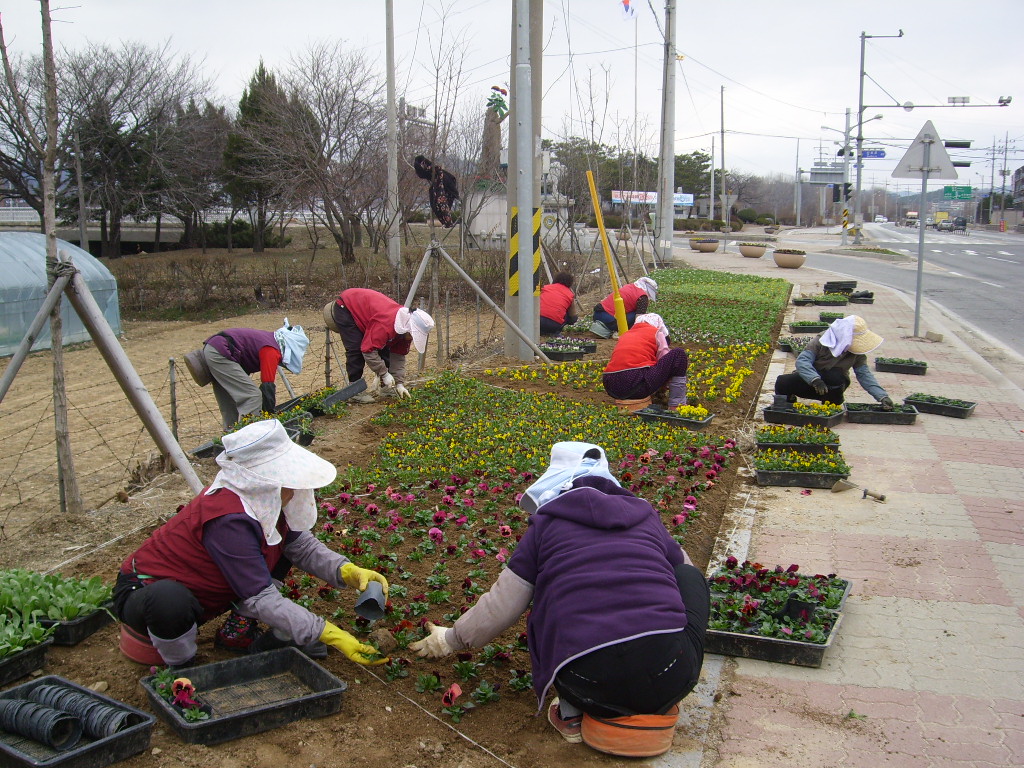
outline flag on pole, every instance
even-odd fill
[[[635,17],[636,13],[635,5],[630,0],[620,0],[620,4],[623,12],[623,18],[627,20]]]

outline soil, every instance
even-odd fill
[[[435,672],[445,685],[455,680],[449,662],[414,662],[408,679],[388,683],[380,669],[358,667],[334,652],[322,665],[349,684],[340,713],[320,720],[303,720],[265,733],[212,747],[184,745],[158,721],[149,750],[122,763],[126,766],[222,766],[226,768],[343,765],[347,768],[413,766],[472,768],[501,765],[528,768],[635,765],[555,738],[531,691],[515,692],[503,683],[500,703],[477,707],[456,726],[439,717],[438,694],[415,693],[412,683],[418,673]],[[94,511],[67,520],[30,504],[10,506],[0,512],[6,531],[0,567],[59,568],[66,575],[100,575],[110,580],[122,559],[140,544],[151,531],[192,496],[178,473],[148,476],[144,468],[126,503],[114,497]],[[44,674],[56,674],[85,686],[106,682],[107,695],[150,711],[139,681],[149,670],[126,659],[117,649],[117,625],[108,625],[76,647],[50,647]],[[386,431],[369,420],[383,404],[352,406],[341,420],[322,416],[314,421],[318,436],[311,449],[340,467],[367,465]],[[127,323],[125,349],[139,371],[165,370],[168,350],[187,351],[218,328],[205,323]],[[731,496],[744,481],[736,471],[742,461],[738,456],[701,500],[701,515],[687,532],[687,548],[699,568],[706,566]],[[69,381],[105,382],[100,397],[111,399],[109,423],[132,419],[115,385],[88,345],[68,352]],[[716,409],[716,418],[706,432],[726,436],[740,434],[755,400],[770,356],[757,360],[738,403]],[[49,353],[29,357],[11,394],[15,412],[27,410],[33,392],[49,389]],[[501,357],[499,344],[474,348],[473,359],[462,360],[468,372],[520,362]],[[212,645],[218,619],[200,628],[200,661],[209,662],[233,657]],[[219,326],[275,327],[281,317],[269,314],[222,321]],[[529,667],[526,652],[517,652],[508,667],[488,676],[493,682],[507,682],[510,669]],[[473,317],[452,324],[452,343],[473,338]],[[212,459],[193,462],[203,482],[211,480],[217,468]],[[291,314],[291,320],[317,329],[316,311]],[[565,391],[563,396],[608,403],[606,394]],[[597,357],[607,357],[615,341],[599,339]],[[305,375],[292,383],[299,392],[316,388],[303,382]],[[524,628],[517,625],[502,637],[509,643]],[[513,386],[510,382],[480,375],[495,386]],[[682,725],[676,737],[680,744],[691,738]],[[520,388],[551,391],[546,385],[528,384]],[[464,576],[452,565],[452,584]],[[28,458],[22,458],[22,470],[30,469]],[[212,392],[200,393],[212,404]],[[37,481],[53,483],[53,476]]]

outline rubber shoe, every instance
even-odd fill
[[[568,718],[563,718],[560,713],[559,706],[559,698],[555,697],[552,701],[548,708],[547,716],[550,723],[559,733],[565,740],[571,743],[580,743],[582,739],[581,731],[582,715]]]

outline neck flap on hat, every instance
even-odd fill
[[[237,463],[226,460],[221,461],[222,454],[217,457],[217,462],[222,468],[209,488],[208,493],[223,487],[239,496],[246,514],[260,524],[263,534],[268,545],[275,545],[281,542],[281,536],[277,529],[279,516],[283,513],[290,530],[302,531],[311,529],[318,517],[313,489],[295,489],[291,501],[281,509],[281,486],[268,482]]]
[[[301,326],[289,326],[287,317],[282,328],[278,329],[274,334],[282,355],[282,364],[290,371],[295,374],[301,374],[304,355],[309,344],[309,340]]]
[[[619,481],[611,474],[605,453],[599,446],[580,442],[557,443],[553,448],[551,465],[537,481],[527,488],[519,503],[521,508],[530,514],[535,513],[542,506],[571,488],[575,480],[587,476],[596,476],[605,478],[620,486]]]
[[[821,344],[829,348],[833,356],[837,358],[842,357],[850,347],[853,339],[855,315],[834,320],[820,338]]]

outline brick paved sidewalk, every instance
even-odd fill
[[[714,715],[719,744],[706,744],[701,764],[709,768],[879,766],[922,767],[1024,765],[1024,414],[1024,394],[961,342],[949,321],[926,307],[922,329],[943,334],[941,343],[913,338],[913,304],[905,295],[860,282],[876,292],[874,305],[851,305],[841,311],[860,314],[886,340],[877,354],[928,361],[926,377],[876,372],[876,378],[897,402],[916,390],[978,402],[974,416],[965,421],[922,413],[913,426],[839,425],[843,452],[853,468],[850,481],[887,495],[885,505],[861,497],[859,490],[838,493],[752,486],[748,506],[755,509],[747,556],[768,565],[798,563],[804,572],[835,572],[854,583],[838,638],[819,670],[743,659],[725,661]],[[832,272],[777,269],[769,255],[755,261],[735,254],[698,254],[677,247],[677,253],[690,266],[786,278],[798,285],[794,293],[817,294]],[[762,405],[770,401],[774,376],[793,369],[794,356],[779,352],[765,382]],[[790,307],[790,319],[816,319],[819,307]],[[854,380],[846,396],[852,402],[873,402]],[[678,753],[660,761],[665,765],[694,764]],[[714,671],[722,657],[708,656]]]

